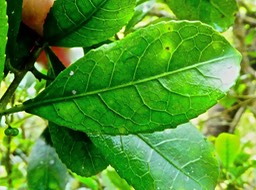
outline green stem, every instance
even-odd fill
[[[34,65],[35,62],[38,57],[46,44],[42,45],[44,46],[37,45],[35,46],[33,51],[30,54],[24,65],[25,65],[24,69],[18,72],[15,72],[15,77],[11,84],[8,88],[5,93],[0,100],[0,116],[3,115],[11,113],[15,113],[8,110],[4,110],[6,109],[6,107],[10,101],[19,85],[22,80],[29,70],[33,69]],[[14,110],[21,111],[23,111],[16,108],[18,107],[12,107],[14,108]],[[11,109],[9,110],[13,110],[13,109]]]
[[[13,186],[12,183],[12,179],[11,175],[12,171],[12,165],[10,157],[11,155],[11,142],[12,138],[11,136],[7,136],[7,145],[6,160],[6,168],[8,176],[8,187],[10,190]]]
[[[8,88],[5,93],[2,97],[0,101],[0,108],[1,108],[0,110],[5,109],[10,100],[14,94],[14,93],[19,85],[22,79],[23,79],[27,72],[21,72],[16,74],[15,73],[15,77],[11,84]]]
[[[7,109],[4,109],[0,110],[0,119],[1,117],[1,116],[11,114],[22,111],[24,111],[27,107],[23,105],[18,105],[11,108]]]

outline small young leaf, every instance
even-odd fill
[[[113,168],[108,169],[106,170],[106,174],[111,183],[117,188],[121,190],[131,190],[131,186],[122,178],[121,178]]]
[[[135,12],[133,16],[126,26],[125,31],[126,33],[133,28],[131,27],[133,27],[140,21],[144,18],[153,7],[155,3],[155,0],[150,0],[138,5],[138,6],[135,7]]]
[[[44,27],[44,36],[47,38],[51,45],[56,45],[60,46],[73,47],[79,46],[84,47],[88,47],[99,43],[103,41],[117,33],[129,20],[131,18],[134,11],[135,4],[135,0],[93,0],[88,1],[78,0],[59,0],[55,2],[48,15]]]
[[[59,159],[57,154],[53,148],[45,143],[43,139],[38,139],[38,140],[34,147],[33,148],[29,158],[28,169],[27,179],[28,181],[28,186],[30,190],[64,190],[67,182],[68,176],[67,170],[64,164]]]
[[[235,163],[233,163],[240,150],[240,139],[238,136],[231,134],[225,133],[221,133],[216,139],[215,144],[216,150],[221,161],[224,167],[228,168],[229,167],[233,165]]]
[[[173,12],[179,19],[194,20],[199,20],[212,26],[217,30],[221,32],[227,30],[234,22],[235,18],[234,14],[238,11],[236,0],[210,0],[212,1],[206,0],[194,0],[190,1],[182,0],[174,1],[176,0],[165,0],[166,4],[171,8]]]
[[[151,134],[143,134],[123,136],[97,135],[90,135],[90,137],[93,142],[102,152],[110,163],[123,178],[136,189],[145,189],[149,190],[166,189],[179,189],[212,190],[216,186],[219,172],[219,166],[217,161],[213,154],[213,146],[208,142],[205,139],[197,129],[190,124],[185,124],[174,129],[169,129],[162,132],[158,132]]]
[[[73,172],[79,175],[86,177],[90,176],[95,175],[104,169],[108,166],[108,162],[104,160],[104,156],[101,153],[90,140],[86,134],[81,132],[75,131],[64,127],[58,126],[53,123],[49,123],[49,127],[52,141],[57,153],[64,164]]]
[[[7,41],[7,37],[8,27],[6,11],[7,7],[6,6],[6,1],[1,1],[0,4],[0,37],[0,81],[2,80],[3,76],[4,67],[5,61],[5,57],[6,57],[5,53],[5,49]]]
[[[171,21],[159,23],[137,31],[121,40],[89,52],[82,58],[61,73],[46,89],[33,100],[25,103],[26,111],[43,117],[59,125],[89,133],[123,134],[161,130],[179,125],[186,122],[204,112],[216,103],[218,99],[222,98],[232,85],[239,74],[240,54],[220,35],[209,26],[196,22],[176,22]]]

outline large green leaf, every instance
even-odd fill
[[[28,168],[28,172],[27,177],[29,190],[64,190],[68,179],[68,176],[67,169],[63,163],[59,159],[57,154],[53,148],[45,143],[45,141],[41,139],[38,139],[38,140],[34,147],[33,148],[29,158]]]
[[[7,41],[7,37],[8,27],[6,11],[6,3],[5,1],[1,1],[0,4],[0,37],[0,81],[2,80],[4,68],[5,58],[5,49]]]
[[[135,0],[66,0],[57,0],[54,4],[47,17],[44,27],[44,35],[48,40],[51,44],[55,45],[71,47],[77,46],[86,47],[94,45],[103,41],[112,36],[120,30],[129,20],[132,16],[136,2]]]
[[[97,135],[90,135],[91,139],[102,152],[110,163],[127,182],[134,186],[135,190],[165,190],[169,189],[182,190],[213,190],[217,182],[219,172],[218,169],[218,163],[213,153],[213,148],[210,143],[208,143],[198,130],[190,124],[186,124],[175,129],[168,129],[162,132],[157,132],[150,134],[143,134],[123,136]]]
[[[104,156],[101,153],[90,140],[86,134],[81,132],[76,131],[63,127],[58,126],[50,122],[49,127],[52,141],[57,153],[62,161],[71,171],[79,175],[88,177],[97,174],[108,166],[108,162],[104,160]]]
[[[167,3],[172,10],[175,15],[180,19],[195,20],[199,20],[212,26],[219,31],[224,31],[228,29],[234,22],[235,16],[234,16],[238,9],[237,7],[236,0],[188,0],[190,1],[184,0],[166,0],[165,2]]]
[[[175,127],[179,124],[184,123],[204,112],[216,103],[218,99],[222,98],[232,85],[239,73],[240,54],[221,36],[209,26],[196,22],[171,22],[162,22],[137,31],[122,40],[91,51],[59,75],[54,82],[33,100],[29,101],[24,104],[26,111],[43,117],[59,125],[90,133],[124,134],[160,130],[171,127]]]

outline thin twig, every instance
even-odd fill
[[[35,62],[38,57],[46,44],[42,46],[38,45],[36,45],[28,58],[24,64],[24,69],[19,72],[17,72],[15,73],[15,77],[11,84],[8,88],[5,93],[0,100],[0,112],[3,112],[13,96],[20,83],[24,77],[27,73],[29,71],[32,69],[33,69],[34,65]],[[0,115],[1,117],[1,113]]]

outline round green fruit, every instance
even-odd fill
[[[6,136],[17,136],[19,134],[19,130],[16,128],[8,127],[7,130],[6,128],[4,132]]]

